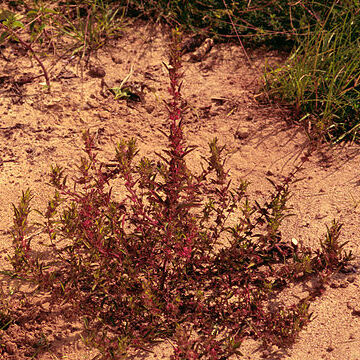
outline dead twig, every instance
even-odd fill
[[[227,11],[230,21],[235,32],[239,42],[245,55],[245,56],[250,67],[253,68],[252,62],[251,61],[248,55],[242,42],[238,33],[235,25],[231,16],[227,5],[225,0],[223,0],[224,5]]]

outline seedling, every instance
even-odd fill
[[[127,99],[131,97],[133,95],[130,88],[126,86],[124,86],[129,80],[131,77],[133,73],[133,70],[132,65],[129,74],[122,80],[121,84],[117,87],[110,88],[109,90],[114,93],[114,98],[115,100],[122,99]]]

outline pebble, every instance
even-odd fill
[[[6,350],[8,354],[13,355],[17,351],[17,347],[16,343],[9,341],[7,341],[5,345]]]
[[[88,99],[86,103],[86,108],[89,109],[97,108],[98,106],[98,105],[97,101],[96,101],[92,99]]]
[[[353,299],[347,302],[347,306],[351,311],[352,309],[352,315],[356,316],[360,316],[360,303],[358,299]]]
[[[145,110],[146,110],[148,114],[150,114],[154,111],[155,107],[152,105],[147,105],[145,106]]]
[[[250,135],[250,133],[248,129],[246,128],[240,128],[238,129],[237,129],[234,135],[235,138],[239,140],[242,140],[248,138]]]
[[[101,78],[105,77],[106,73],[104,69],[102,67],[98,66],[94,66],[89,70],[88,75],[94,78]]]
[[[123,63],[123,59],[118,55],[112,55],[111,57],[113,62],[116,64],[121,64]]]
[[[348,287],[349,283],[346,281],[337,280],[333,280],[330,285],[330,287],[335,289],[338,288],[344,288]]]

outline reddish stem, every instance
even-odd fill
[[[31,45],[22,40],[16,32],[4,24],[0,22],[0,27],[1,27],[10,33],[14,37],[15,37],[17,41],[19,41],[21,45],[29,51],[31,52],[35,59],[39,64],[42,69],[46,82],[48,89],[49,93],[51,88],[49,77],[45,67],[42,62],[36,54],[34,50],[32,49]]]

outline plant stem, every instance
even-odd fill
[[[32,49],[31,45],[26,42],[20,38],[18,34],[10,28],[4,24],[0,22],[0,27],[1,27],[7,31],[20,42],[22,46],[32,53],[35,59],[39,64],[42,69],[48,89],[49,93],[51,92],[51,87],[49,77],[46,69],[43,63],[36,54],[34,50]]]
[[[225,0],[223,0],[224,5],[227,11],[230,21],[235,32],[239,42],[245,55],[245,56],[250,67],[250,68],[254,68],[253,67],[252,63],[248,55],[242,42],[238,33],[235,25],[229,11]]]

